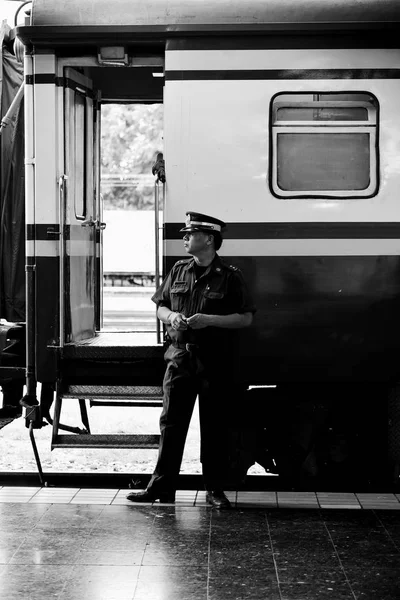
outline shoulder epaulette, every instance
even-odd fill
[[[177,261],[174,266],[182,264],[187,264],[192,259],[182,259],[178,261]]]
[[[228,268],[234,271],[239,272],[240,270],[239,268],[232,265],[229,265]]]
[[[240,270],[239,268],[234,266],[235,265],[228,265],[226,261],[221,258],[220,259],[220,264],[225,268],[235,272],[240,272]]]

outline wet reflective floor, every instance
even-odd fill
[[[359,508],[305,508],[292,502],[290,508],[237,503],[232,510],[219,512],[204,505],[151,505],[111,504],[96,502],[92,491],[92,502],[74,504],[54,497],[52,503],[23,501],[23,489],[20,501],[1,501],[0,506],[0,598],[31,600],[61,599],[66,600],[284,600],[345,599],[398,600],[400,596],[400,514],[399,510]]]

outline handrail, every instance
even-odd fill
[[[64,238],[65,212],[65,181],[69,178],[64,174],[59,177],[58,183],[59,191],[59,219],[60,225],[59,248],[59,343],[60,347],[64,346],[65,337],[64,324],[65,319],[64,312],[64,270],[65,250],[64,245],[65,241]]]
[[[160,282],[160,269],[159,264],[160,254],[159,231],[159,181],[160,180],[156,179],[155,184],[154,194],[155,214],[155,286],[157,290]],[[162,343],[161,342],[161,326],[160,321],[156,314],[156,339],[158,344]]]

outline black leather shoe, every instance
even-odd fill
[[[150,490],[143,490],[145,491],[132,492],[125,497],[132,502],[143,503],[150,503],[154,502],[158,500],[162,503],[175,503],[175,492],[159,492],[157,493]]]
[[[218,509],[231,509],[231,504],[223,491],[215,490],[217,491],[207,491],[206,495],[206,499],[209,504]]]

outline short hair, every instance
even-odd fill
[[[222,245],[223,239],[221,233],[217,232],[213,232],[209,234],[214,237],[214,246],[216,251],[218,251]]]

